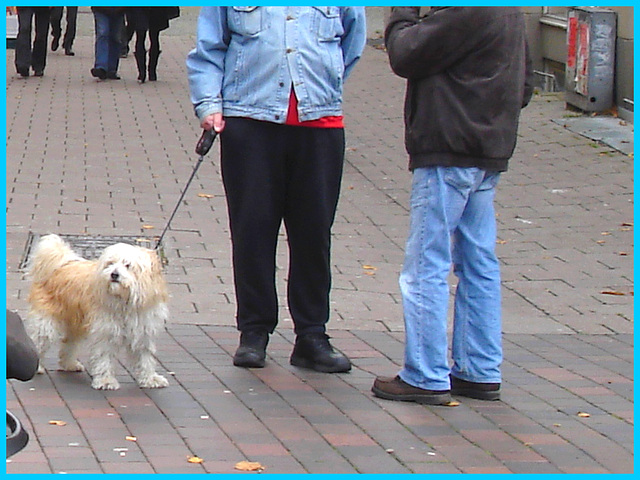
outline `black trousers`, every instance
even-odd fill
[[[71,50],[76,35],[77,23],[77,17],[78,7],[53,7],[51,11],[51,20],[52,36],[55,38],[60,38],[62,34],[61,23],[64,8],[66,8],[66,24],[62,47],[66,50]]]
[[[18,15],[19,29],[15,47],[15,65],[18,72],[22,70],[28,72],[31,66],[35,72],[44,71],[46,63],[47,40],[50,18],[50,7],[18,7]],[[35,36],[32,47],[31,37],[32,35],[32,25],[35,16]]]
[[[226,118],[226,126],[221,135],[222,176],[225,189],[230,223],[233,257],[234,278],[237,300],[237,326],[240,331],[260,329],[272,333],[278,323],[278,305],[275,281],[276,269],[275,257],[280,226],[284,222],[289,250],[289,266],[287,286],[287,299],[296,334],[324,332],[329,316],[329,296],[331,284],[330,257],[331,232],[338,201],[344,161],[344,130],[287,126],[241,118]]]

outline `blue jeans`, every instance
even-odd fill
[[[95,68],[101,68],[108,72],[117,73],[119,62],[121,47],[121,29],[123,26],[123,13],[109,15],[102,12],[94,12],[95,32]]]
[[[405,260],[400,279],[406,333],[405,364],[399,375],[405,382],[417,387],[432,390],[448,390],[450,386],[449,373],[468,382],[501,383],[500,366],[502,362],[501,304],[499,263],[495,254],[496,225],[493,201],[500,174],[475,168],[429,167],[414,169],[411,196],[410,231],[406,246]],[[449,367],[447,330],[448,308],[450,291],[447,279],[452,265],[458,280],[454,305],[452,351],[453,365]]]

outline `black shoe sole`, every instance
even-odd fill
[[[436,394],[416,394],[396,395],[390,394],[381,390],[374,386],[371,390],[374,395],[382,399],[398,401],[413,402],[420,404],[433,405],[448,405],[452,400],[450,393]]]
[[[245,368],[263,368],[265,365],[265,360],[240,359],[234,358],[233,363],[234,366]]]
[[[486,391],[471,389],[456,388],[452,388],[451,393],[455,396],[461,396],[476,399],[490,401],[495,401],[500,400],[500,391]]]
[[[313,370],[324,373],[345,373],[351,371],[351,364],[347,365],[336,365],[330,366],[316,363],[311,360],[304,357],[292,356],[290,359],[290,364],[294,366],[305,368]]]

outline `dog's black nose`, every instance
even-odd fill
[[[111,280],[115,282],[116,281],[118,281],[120,275],[119,274],[117,271],[115,271],[111,273]]]

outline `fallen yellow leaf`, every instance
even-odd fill
[[[376,271],[377,269],[376,267],[369,265],[363,265],[363,269],[367,270],[371,270]]]
[[[625,294],[625,293],[617,291],[614,291],[607,290],[599,292],[602,294],[611,295],[624,296]]]
[[[142,228],[145,229],[151,229],[155,228],[154,226],[150,225],[143,225]]]
[[[133,436],[126,436],[125,439],[129,441],[135,442],[137,441],[137,437]]]
[[[243,471],[256,471],[263,470],[264,468],[259,462],[255,462],[241,461],[242,462],[238,462],[235,466],[235,469]]]
[[[49,423],[51,425],[61,426],[65,426],[66,424],[66,422],[58,420],[50,420]]]
[[[584,418],[589,418],[590,416],[590,414],[585,412],[578,412],[577,416]]]
[[[198,193],[197,196],[203,198],[213,198],[214,196],[215,195],[203,193]]]
[[[453,401],[451,401],[444,405],[450,407],[455,407],[460,405],[461,404],[457,401],[451,400]]]
[[[190,456],[192,457],[188,457],[187,461],[190,463],[195,463],[200,464],[198,463],[203,463],[203,459],[199,457],[195,456]]]

